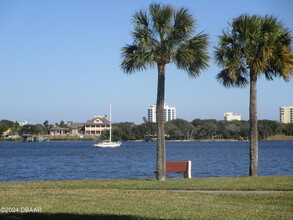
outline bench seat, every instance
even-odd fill
[[[167,161],[166,164],[166,172],[169,173],[183,173],[184,178],[191,178],[191,161]]]

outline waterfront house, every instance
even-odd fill
[[[84,126],[84,134],[87,135],[100,135],[102,131],[111,129],[110,128],[110,122],[106,117],[108,116],[104,115],[106,116],[96,116],[92,119],[87,121]]]
[[[66,128],[56,126],[50,129],[50,135],[54,136],[61,135],[65,135],[70,134],[70,129],[71,131],[70,127],[66,127]]]
[[[96,135],[94,136],[101,135],[102,130],[103,131],[111,129],[110,128],[110,122],[111,121],[107,120],[107,116],[95,116],[90,120],[88,120],[84,123],[68,123],[67,127],[60,127],[56,126],[50,129],[50,136],[67,135]]]

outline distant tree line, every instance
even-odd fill
[[[165,134],[167,140],[188,140],[211,139],[227,139],[248,140],[249,134],[249,121],[229,121],[209,119],[206,120],[196,119],[191,122],[181,119],[177,119],[165,123]],[[113,124],[113,139],[118,140],[130,140],[147,139],[156,136],[156,123],[146,122],[139,125],[129,122],[122,123]],[[293,136],[293,124],[284,124],[276,121],[266,120],[258,120],[259,138],[264,139],[270,136],[277,135],[282,135]]]
[[[1,120],[0,123],[0,137],[4,136],[5,133],[8,133],[10,135],[20,135],[20,136],[24,134],[39,135],[48,135],[49,133],[49,129],[53,127],[53,126],[51,123],[50,125],[47,119],[43,124],[30,125],[32,124],[27,124],[23,126],[20,126],[18,122],[15,122],[7,120]],[[66,125],[63,120],[58,124],[59,123],[55,123],[56,126],[63,127],[67,127],[67,123]]]
[[[177,119],[165,123],[165,134],[167,140],[189,140],[212,139],[228,139],[247,140],[249,135],[249,121],[229,121],[210,119],[203,120],[199,119],[195,119],[191,122],[181,119]],[[144,123],[138,125],[132,122],[114,123],[112,131],[114,140],[121,140],[125,141],[132,140],[150,140],[156,137],[157,128],[155,123],[148,122],[144,119]],[[16,122],[6,120],[2,120],[0,123],[0,136],[3,136],[8,129],[10,135],[21,135],[25,134],[40,135],[49,135],[49,129],[53,127],[47,120],[42,124],[33,125],[29,124],[21,126]],[[286,124],[275,121],[267,120],[258,120],[259,138],[264,139],[270,136],[277,135],[282,135],[293,136],[293,124]],[[107,139],[109,135],[108,131],[102,133],[101,139]],[[56,126],[63,127],[67,127],[67,124],[62,121],[59,124],[55,123]]]

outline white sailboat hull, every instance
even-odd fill
[[[93,144],[93,147],[110,148],[113,148],[121,146],[122,143],[120,142],[100,142],[98,143]]]
[[[112,113],[111,106],[111,102],[110,104],[110,132],[109,141],[105,141],[96,143],[93,144],[93,147],[109,148],[113,148],[118,147],[123,143],[119,142],[112,142],[112,128],[111,117]]]

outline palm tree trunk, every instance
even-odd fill
[[[157,132],[157,170],[156,174],[157,180],[162,181],[166,180],[165,179],[165,174],[166,168],[165,164],[166,158],[165,141],[164,128],[164,104],[165,82],[165,77],[166,65],[164,64],[158,64],[158,78],[157,97],[156,110]]]
[[[258,138],[257,119],[257,99],[256,95],[257,91],[256,86],[257,78],[256,74],[254,74],[252,70],[250,73],[250,107],[249,111],[250,115],[250,163],[249,176],[257,176],[258,174]]]

